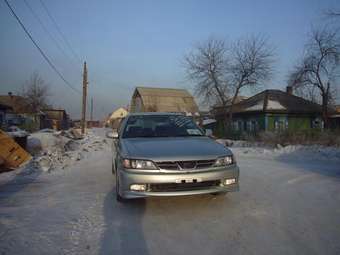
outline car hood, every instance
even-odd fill
[[[208,137],[168,137],[164,138],[137,138],[121,139],[122,154],[124,157],[138,159],[148,159],[156,161],[174,161],[195,160],[214,159],[218,157],[233,154],[230,150],[218,143]]]

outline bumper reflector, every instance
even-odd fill
[[[130,186],[130,190],[135,191],[145,191],[146,189],[146,184],[133,184],[131,185]]]

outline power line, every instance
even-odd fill
[[[24,0],[25,3],[28,8],[31,12],[32,14],[40,24],[45,32],[46,33],[47,33],[50,38],[55,44],[59,50],[63,53],[63,55],[71,61],[73,66],[74,62],[73,59],[69,56],[61,46],[54,36],[52,34],[48,29],[40,18],[28,2],[27,0]]]
[[[50,19],[51,19],[57,30],[63,39],[65,43],[72,53],[76,59],[80,62],[82,62],[80,58],[77,54],[73,49],[71,45],[64,34],[61,30],[55,19],[53,17],[47,7],[42,0],[40,0],[40,2]]]
[[[4,1],[10,10],[12,15],[14,16],[26,34],[33,43],[40,53],[50,66],[58,75],[65,83],[67,85],[72,89],[77,92],[80,93],[80,91],[73,87],[63,76],[58,70],[48,57],[43,51],[37,43],[33,38],[20,19],[17,15],[12,7],[9,3],[8,0],[4,0]]]

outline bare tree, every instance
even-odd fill
[[[49,91],[50,91],[49,87],[39,74],[36,72],[34,72],[28,81],[26,81],[22,88],[22,92],[21,95],[27,99],[28,105],[29,110],[33,112],[37,112],[42,109],[48,106],[48,97],[50,96]]]
[[[335,31],[323,30],[314,30],[312,33],[306,46],[305,55],[299,65],[297,65],[290,75],[290,84],[295,87],[313,87],[317,89],[321,98],[322,108],[322,115],[325,127],[328,127],[328,109],[330,104],[334,98],[334,93],[337,79],[339,78],[340,56],[340,48],[339,39]]]
[[[196,94],[204,99],[206,104],[219,104],[224,107],[227,105],[228,97],[228,90],[226,78],[228,62],[227,59],[227,54],[228,50],[224,40],[213,38],[211,38],[206,41],[197,45],[193,51],[185,57],[185,65],[188,78],[195,82],[196,84],[194,89]]]
[[[274,54],[272,48],[264,38],[260,37],[250,37],[238,41],[232,46],[231,57],[232,60],[228,69],[228,79],[232,95],[229,110],[229,125],[232,121],[232,117],[233,107],[238,96],[241,90],[245,88],[251,89],[255,89],[260,86],[270,78],[272,73],[272,65],[274,61]]]
[[[185,57],[187,75],[190,79],[196,82],[195,91],[198,95],[202,97],[208,102],[218,103],[222,106],[224,117],[229,116],[228,124],[231,124],[233,107],[241,90],[248,88],[255,88],[270,78],[272,62],[273,62],[273,52],[267,41],[259,37],[250,37],[245,39],[239,40],[227,48],[225,40],[211,39],[197,46],[192,53]],[[227,107],[230,110],[226,111]]]
[[[294,90],[294,94],[310,101],[314,103],[322,104],[321,103],[321,98],[317,88],[313,86],[305,86],[303,87],[295,87]]]

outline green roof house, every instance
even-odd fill
[[[232,126],[234,130],[247,133],[256,133],[260,131],[282,131],[287,129],[296,130],[302,130],[314,128],[322,128],[323,126],[321,105],[309,101],[297,96],[293,95],[291,87],[287,87],[287,91],[275,90],[271,89],[263,91],[251,97],[241,101],[233,106],[233,121]],[[220,107],[215,107],[214,110],[215,116],[220,124],[223,119],[223,109]]]

